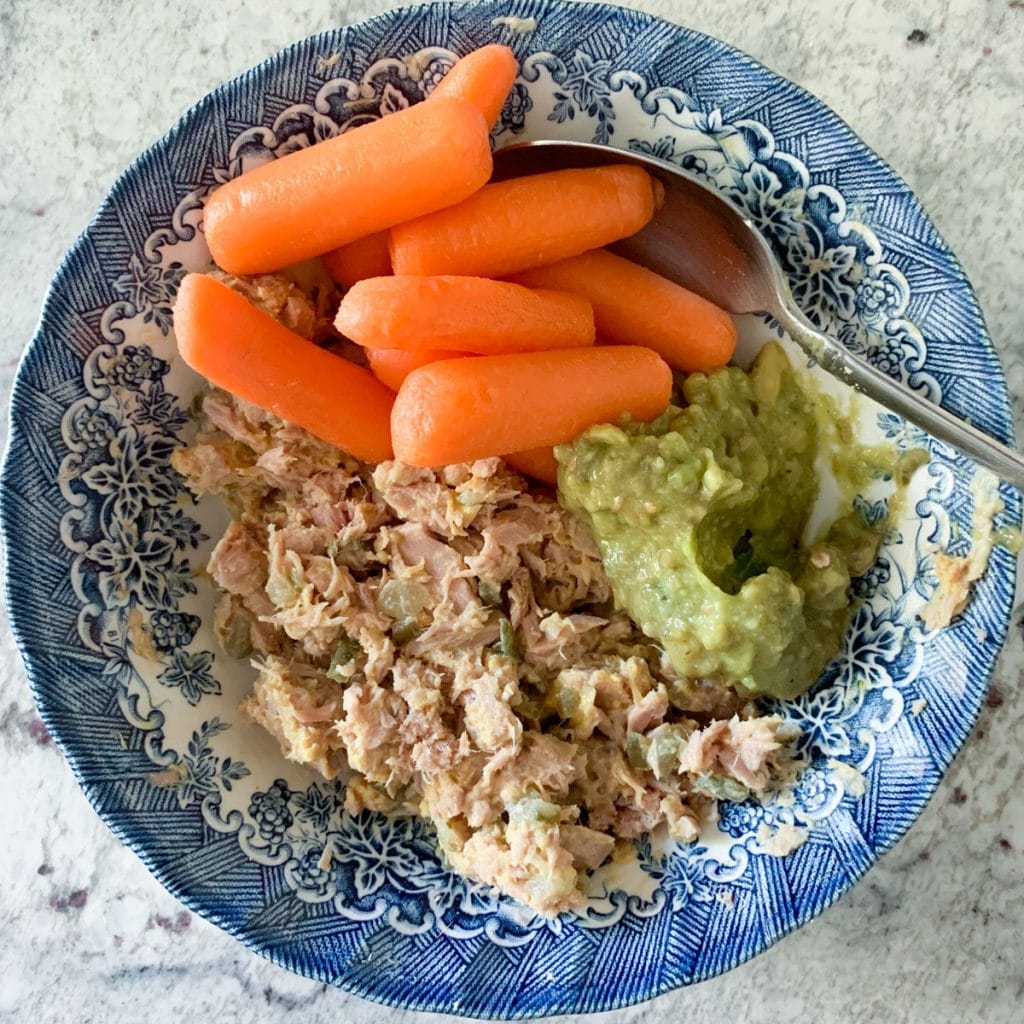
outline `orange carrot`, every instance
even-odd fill
[[[500,277],[572,256],[636,233],[650,220],[663,195],[663,186],[640,167],[619,164],[595,168],[561,170],[489,184],[457,205],[391,228],[391,263],[396,274],[453,274]]]
[[[391,269],[389,250],[389,235],[385,230],[364,237],[333,250],[322,257],[324,265],[332,279],[338,284],[347,289],[359,281],[369,278],[390,275]]]
[[[247,401],[257,405],[364,460],[376,463],[392,457],[389,420],[394,397],[369,371],[328,352],[279,324],[223,283],[203,274],[188,274],[181,283],[174,309],[174,327],[180,353],[187,364],[214,384]]]
[[[726,365],[733,354],[738,339],[735,324],[726,312],[703,298],[646,268],[606,250],[597,249],[560,262],[526,271],[513,277],[516,282],[530,287],[560,289],[584,296],[592,303],[598,333],[603,341],[620,344],[644,345],[655,350],[674,368],[685,372],[706,371]]]
[[[516,75],[517,63],[513,51],[505,46],[491,43],[476,50],[459,59],[429,96],[431,100],[439,98],[458,98],[481,110],[489,127],[497,120]]]
[[[493,354],[592,345],[596,336],[590,303],[580,296],[563,292],[527,289],[521,285],[475,277],[442,276],[430,277],[376,277],[356,283],[341,300],[334,326],[350,340],[368,347],[412,350],[444,348],[483,354]]]
[[[544,446],[518,452],[505,454],[502,459],[518,472],[547,484],[553,488],[557,488],[557,478],[558,464],[552,447]]]
[[[467,354],[457,351],[426,349],[415,351],[406,351],[398,349],[368,348],[364,350],[369,364],[375,375],[384,385],[396,393],[405,379],[413,370],[433,362],[461,357]]]
[[[215,261],[230,273],[245,274],[269,271],[326,252],[393,225],[457,203],[476,191],[489,177],[492,165],[487,126],[479,110],[459,100],[443,99],[427,104],[419,104],[263,165],[219,187],[207,200],[204,213],[205,235]]]
[[[594,347],[439,361],[413,371],[402,384],[392,412],[392,435],[397,458],[416,466],[434,466],[466,461],[570,441],[592,424],[617,420],[624,415],[644,420],[657,416],[668,404],[672,383],[671,369],[653,350],[631,346]]]

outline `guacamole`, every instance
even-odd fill
[[[765,346],[749,374],[735,367],[689,376],[683,386],[686,408],[671,406],[653,423],[596,426],[558,450],[560,499],[591,526],[618,605],[629,613],[644,632],[661,643],[676,669],[685,676],[719,678],[744,693],[789,698],[806,690],[837,651],[850,617],[850,580],[872,564],[885,522],[869,526],[852,507],[808,546],[804,541],[805,529],[819,490],[815,459],[826,438],[846,434],[834,408],[810,395],[800,384],[782,349],[774,343]],[[847,479],[885,475],[895,469],[895,452],[849,447],[841,453]]]

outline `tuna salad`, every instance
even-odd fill
[[[615,609],[595,544],[579,520],[495,459],[427,471],[392,461],[371,468],[240,400],[215,391],[203,398],[203,426],[193,446],[178,452],[175,463],[196,493],[221,495],[235,514],[209,561],[209,573],[222,591],[215,624],[227,653],[251,659],[258,676],[245,711],[277,738],[286,756],[332,778],[347,778],[346,808],[421,815],[431,823],[451,869],[507,893],[543,914],[555,915],[581,903],[583,875],[609,858],[617,841],[631,839],[663,823],[679,841],[695,841],[720,797],[735,799],[765,790],[783,755],[787,736],[781,722],[724,686],[680,677],[660,649]]]

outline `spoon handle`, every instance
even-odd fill
[[[1024,456],[914,392],[848,351],[833,339],[814,328],[802,314],[791,308],[783,307],[772,312],[797,344],[829,372],[850,386],[898,414],[936,438],[950,444],[1018,489],[1024,491]]]

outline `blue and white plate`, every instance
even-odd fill
[[[256,951],[293,970],[386,1004],[496,1018],[611,1009],[713,976],[748,959],[834,902],[902,835],[920,812],[975,719],[1007,627],[1014,586],[1015,559],[998,547],[966,613],[950,629],[931,635],[917,616],[935,589],[934,552],[970,548],[974,467],[890,416],[865,424],[904,445],[926,442],[934,456],[860,590],[862,601],[842,650],[815,690],[783,710],[802,727],[808,765],[788,790],[769,802],[725,806],[718,829],[695,848],[643,843],[634,862],[598,872],[584,913],[548,922],[444,869],[425,830],[413,822],[341,813],[341,790],[284,761],[274,741],[239,716],[252,671],[219,651],[211,628],[213,589],[199,571],[226,517],[215,502],[194,503],[168,461],[187,430],[186,411],[199,382],[176,357],[170,313],[181,274],[209,265],[199,226],[204,195],[239,172],[423,99],[458,55],[492,40],[513,46],[522,69],[495,131],[495,142],[554,136],[596,141],[672,160],[704,176],[743,208],[772,237],[804,311],[878,366],[1007,442],[1013,439],[1005,382],[966,276],[904,183],[822,103],[725,44],[637,12],[597,4],[506,1],[408,8],[298,43],[209,95],[123,174],[58,271],[15,385],[2,493],[10,611],[40,711],[97,812],[173,894]],[[1000,526],[1020,522],[1020,498],[1008,490]],[[886,506],[867,495],[865,513],[881,517]],[[773,855],[793,839],[803,844],[787,858]]]

